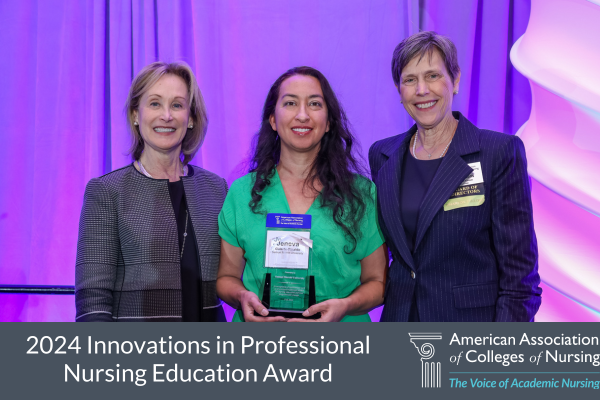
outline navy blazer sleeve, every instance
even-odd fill
[[[492,214],[492,236],[499,268],[499,295],[496,305],[496,321],[532,321],[541,303],[541,291],[539,285],[537,241],[534,229],[530,187],[524,145],[519,137],[512,136],[505,144],[497,158],[497,162],[491,188]]]

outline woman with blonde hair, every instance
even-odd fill
[[[86,188],[80,222],[76,270],[76,321],[224,321],[224,314],[215,287],[220,248],[217,219],[227,191],[225,180],[203,169],[189,164],[203,142],[207,127],[207,117],[204,102],[192,70],[184,63],[155,62],[145,67],[133,80],[126,103],[127,120],[132,137],[132,164],[90,181]]]

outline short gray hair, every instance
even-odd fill
[[[132,143],[129,152],[134,160],[138,160],[144,148],[144,142],[139,131],[139,127],[134,124],[134,112],[138,110],[141,98],[162,76],[169,74],[180,77],[186,83],[190,105],[190,116],[193,121],[193,129],[188,129],[182,144],[181,152],[183,165],[188,164],[200,148],[205,138],[208,124],[208,119],[205,104],[192,69],[184,62],[175,62],[171,63],[161,62],[153,62],[142,69],[134,79],[130,88],[125,107],[126,111],[129,130],[131,134]]]
[[[401,41],[394,50],[392,61],[392,74],[395,85],[399,87],[402,70],[413,58],[419,56],[419,61],[427,54],[430,58],[434,49],[438,50],[444,62],[446,69],[450,75],[453,83],[460,72],[460,68],[458,64],[457,50],[453,42],[448,38],[431,31],[425,31],[416,33]]]

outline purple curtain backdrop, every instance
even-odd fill
[[[462,72],[461,89],[454,106],[480,127],[514,134],[530,115],[531,97],[528,81],[513,68],[509,60],[510,47],[525,32],[530,12],[529,0],[484,1],[480,0],[327,0],[280,1],[188,0],[124,0],[104,1],[33,0],[0,2],[0,37],[4,55],[0,63],[0,82],[5,94],[0,97],[0,115],[5,127],[0,134],[0,182],[0,284],[73,285],[78,222],[86,181],[127,164],[129,140],[123,109],[131,78],[145,65],[156,60],[188,62],[196,72],[208,109],[210,121],[206,141],[193,163],[225,177],[230,182],[242,175],[252,135],[258,128],[263,101],[272,82],[286,69],[301,65],[315,66],[325,74],[342,101],[362,146],[363,156],[374,141],[406,131],[412,123],[401,105],[390,74],[391,51],[403,38],[420,30],[434,30],[451,38],[457,45]],[[0,295],[0,321],[72,321],[74,317],[73,296]]]

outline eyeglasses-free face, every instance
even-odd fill
[[[419,127],[423,129],[431,129],[435,127],[443,120],[451,115],[453,96],[458,90],[460,78],[460,72],[453,83],[438,50],[434,49],[430,57],[426,54],[420,61],[418,57],[413,58],[402,71],[399,90],[403,106]]]
[[[176,75],[166,74],[159,79],[141,98],[138,110],[134,112],[134,119],[139,125],[140,133],[146,145],[145,150],[149,148],[162,153],[174,151],[180,152],[180,147],[189,126],[194,125],[190,118],[190,111],[187,86],[183,79]]]
[[[317,149],[324,134],[329,131],[328,113],[320,83],[317,79],[311,76],[295,75],[282,82],[279,92],[279,96],[274,114],[270,118],[271,127],[278,133],[281,141],[282,151],[307,152]]]

